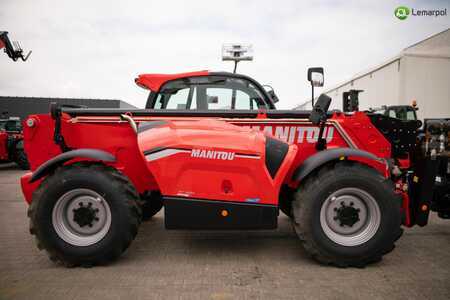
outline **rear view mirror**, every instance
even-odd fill
[[[275,103],[279,102],[279,100],[274,91],[273,90],[269,92],[268,93],[271,98],[274,104]]]
[[[263,89],[264,88],[271,99],[273,103],[275,103],[279,102],[279,100],[272,87],[273,86],[267,85],[263,85]]]
[[[310,83],[311,83],[312,101],[311,102],[314,109],[314,103],[314,87],[322,87],[324,84],[324,71],[322,67],[310,67],[312,68],[308,68],[307,74],[307,78]]]
[[[322,67],[314,67],[312,68],[308,68],[308,72],[307,74],[308,80],[314,88],[315,87],[323,87],[324,83],[324,71]]]

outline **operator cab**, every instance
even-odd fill
[[[141,87],[151,91],[147,100],[146,109],[202,110],[245,110],[276,109],[274,104],[279,100],[271,86],[262,86],[250,77],[238,74],[223,72],[214,72],[203,71],[199,72],[169,75],[149,74],[140,75],[135,81]]]

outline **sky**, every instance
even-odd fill
[[[144,108],[148,92],[135,85],[134,78],[141,73],[174,73],[201,70],[232,71],[232,63],[221,61],[221,48],[224,43],[253,44],[254,61],[239,63],[238,72],[252,77],[261,83],[273,86],[280,100],[278,108],[292,108],[311,98],[311,89],[306,77],[307,67],[322,66],[325,70],[325,89],[340,83],[356,74],[391,58],[410,45],[450,27],[450,1],[301,1],[297,0],[195,1],[152,0],[142,1],[97,1],[0,0],[0,30],[9,31],[10,39],[21,41],[22,49],[34,51],[27,62],[14,62],[2,53],[0,57],[0,96],[21,96],[120,99],[140,108]],[[444,17],[411,17],[403,21],[394,17],[394,9],[400,5],[421,9],[447,9],[448,15]]]

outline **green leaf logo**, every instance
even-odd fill
[[[397,18],[401,20],[405,20],[408,16],[410,13],[410,9],[408,7],[402,6],[400,6],[395,9],[395,13],[394,13]]]

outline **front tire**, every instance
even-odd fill
[[[394,249],[394,243],[402,234],[401,223],[400,197],[395,194],[392,182],[379,174],[376,170],[357,163],[345,162],[341,162],[323,167],[317,173],[310,176],[299,188],[293,201],[294,227],[305,249],[310,255],[321,263],[343,267],[362,267],[370,263],[381,260],[382,256]]]
[[[30,220],[30,231],[36,238],[38,248],[46,250],[51,260],[60,262],[67,266],[90,266],[107,263],[119,257],[129,246],[137,233],[141,218],[140,209],[137,204],[139,200],[138,194],[128,179],[114,168],[97,164],[86,164],[80,163],[58,168],[54,173],[46,178],[35,192],[28,213]]]

